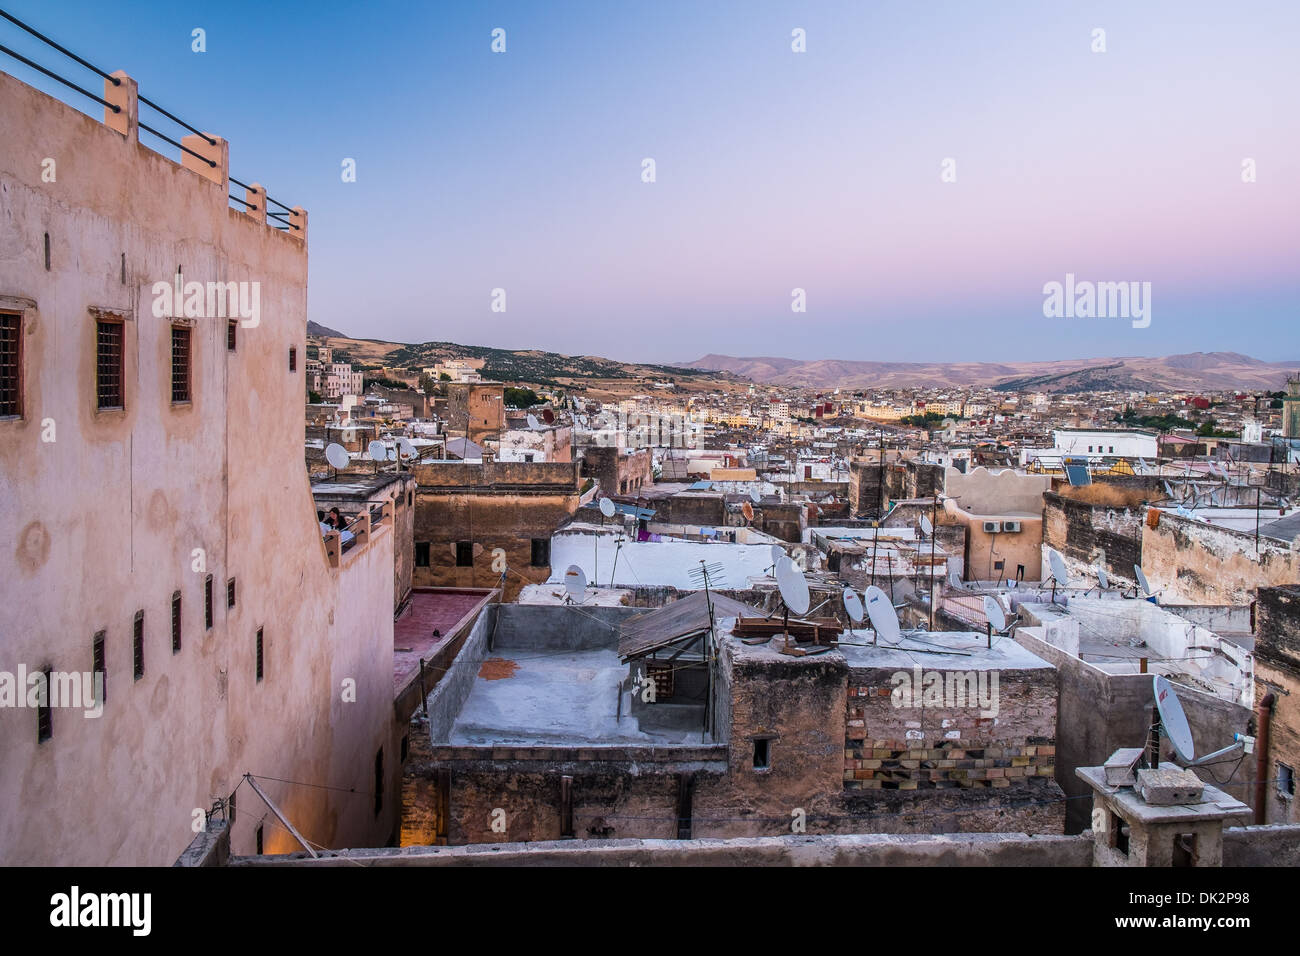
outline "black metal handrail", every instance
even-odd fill
[[[121,80],[84,59],[1,8],[0,16],[67,57],[117,86],[121,86]],[[96,102],[118,115],[122,107],[110,102],[6,46],[0,45],[0,53],[8,56]],[[138,102],[154,110],[194,134],[199,136],[213,147],[218,141],[137,92]],[[141,122],[137,120],[138,129],[154,136],[215,168],[217,162],[185,146],[180,142]],[[267,195],[264,190],[256,190],[264,195],[266,200],[293,214],[293,208]],[[274,226],[282,231],[300,230],[300,226],[291,222],[284,226]],[[229,181],[249,190],[254,188],[228,175]],[[253,209],[258,207],[232,195],[234,199]],[[283,218],[283,214],[268,211],[268,215]]]

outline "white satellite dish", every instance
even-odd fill
[[[772,545],[770,548],[770,554],[773,565],[779,564],[782,559],[786,557],[784,549],[778,545]]]
[[[1152,591],[1148,581],[1141,567],[1135,564],[1134,567],[1135,576],[1140,590],[1145,596],[1152,597]]]
[[[397,439],[397,447],[400,454],[409,458],[417,456],[416,448],[407,437],[401,437]]]
[[[860,598],[856,592],[850,587],[845,587],[842,596],[846,612],[853,623],[856,624],[860,623],[864,620],[865,612],[864,607]]]
[[[781,596],[788,610],[797,616],[807,613],[810,606],[810,592],[802,571],[787,556],[777,563],[775,574]]]
[[[1068,587],[1068,572],[1063,559],[1059,552],[1053,550],[1049,552],[1049,563],[1053,580],[1055,584],[1061,587]]]
[[[1170,742],[1177,756],[1186,763],[1192,763],[1194,759],[1194,744],[1190,728],[1180,702],[1169,681],[1160,675],[1155,675],[1153,682],[1153,689],[1164,735]]]
[[[752,503],[757,504],[761,503],[761,496],[756,490],[752,490],[748,493]]]
[[[344,447],[336,443],[330,443],[325,450],[325,456],[329,465],[336,470],[340,470],[348,467],[350,460],[348,453]]]
[[[919,521],[920,527],[923,534],[928,537],[933,533],[933,525],[927,516],[921,514]]]
[[[607,498],[601,498],[599,504],[599,509],[604,517],[611,517],[615,514],[616,510],[615,506],[611,499]]]
[[[564,578],[564,585],[568,598],[575,603],[580,603],[584,600],[587,581],[584,571],[576,565],[570,565],[566,570]]]
[[[368,445],[368,451],[370,458],[374,461],[378,462],[387,460],[388,454],[386,446],[380,441],[376,440],[372,440]]]
[[[1108,573],[1098,564],[1094,569],[1097,575],[1100,588],[1103,590],[1107,589],[1109,585]]]
[[[983,606],[987,621],[995,631],[1002,632],[1006,626],[1006,620],[1005,613],[999,602],[991,595],[986,595],[983,599]]]
[[[958,590],[963,589],[963,585],[960,574],[956,568],[950,567],[948,571],[948,582],[950,587]]]
[[[896,612],[888,596],[879,588],[873,585],[867,588],[864,596],[869,618],[878,638],[890,644],[900,644],[902,634]]]
[[[526,419],[529,430],[536,430],[540,427],[538,419],[534,415],[528,414]]]

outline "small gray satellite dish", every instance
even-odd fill
[[[772,545],[770,548],[770,553],[771,559],[775,565],[779,564],[782,559],[786,557],[784,549],[778,545]]]
[[[564,578],[564,585],[568,598],[575,603],[581,603],[585,596],[587,581],[585,574],[578,565],[570,565],[566,570]]]
[[[1005,613],[999,602],[992,595],[986,595],[983,599],[983,606],[987,621],[994,631],[1001,632],[1006,628],[1006,620]]]
[[[933,525],[927,516],[921,514],[919,521],[920,527],[923,534],[928,537],[933,533]]]
[[[1097,575],[1100,588],[1104,590],[1108,588],[1109,584],[1107,572],[1099,564],[1094,569]]]
[[[846,612],[853,623],[860,623],[864,620],[865,612],[861,599],[855,591],[850,587],[846,587],[843,592],[842,597]]]
[[[1052,550],[1049,554],[1049,562],[1053,579],[1058,586],[1063,587],[1068,587],[1068,573],[1063,559],[1059,552]]]
[[[330,443],[325,450],[325,454],[327,461],[333,469],[340,470],[349,466],[350,459],[348,453],[344,447],[336,443]]]
[[[890,644],[898,644],[901,640],[901,630],[896,612],[888,596],[879,588],[873,585],[867,588],[864,595],[869,618],[878,638]]]
[[[607,498],[601,498],[599,504],[599,509],[604,517],[611,517],[615,514],[616,510],[615,506],[611,499]]]
[[[1168,498],[1172,499],[1177,498],[1168,480],[1163,480],[1162,484]]]
[[[416,449],[412,442],[406,437],[400,437],[397,441],[397,446],[400,454],[409,458],[417,456]]]
[[[537,418],[533,414],[528,414],[526,419],[529,430],[537,430],[540,426]]]
[[[775,574],[781,596],[788,610],[797,616],[808,612],[810,605],[810,592],[803,573],[787,556],[777,563]]]
[[[386,446],[380,441],[376,440],[372,440],[368,445],[368,452],[371,459],[377,462],[387,460],[388,455]]]
[[[1170,742],[1177,756],[1186,763],[1193,763],[1195,759],[1192,733],[1183,709],[1171,683],[1161,675],[1155,675],[1153,682],[1153,689],[1164,735]]]
[[[1152,593],[1149,583],[1141,567],[1135,564],[1134,567],[1135,576],[1141,593],[1149,597]]]
[[[761,503],[761,496],[756,490],[752,490],[748,493],[752,503],[757,504]]]
[[[961,589],[963,588],[961,577],[957,569],[950,567],[948,571],[948,585],[954,589]]]

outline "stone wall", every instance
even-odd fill
[[[1255,649],[1256,702],[1271,692],[1274,696],[1269,725],[1268,757],[1264,777],[1265,823],[1300,823],[1300,796],[1282,794],[1281,789],[1282,764],[1291,769],[1293,776],[1300,773],[1300,586],[1260,588],[1257,619],[1258,625]]]
[[[1255,588],[1300,583],[1300,551],[1277,540],[1261,537],[1257,544],[1254,534],[1209,525],[1158,509],[1149,509],[1142,536],[1142,567],[1152,588],[1163,592],[1161,600],[1173,603],[1247,605],[1255,599]]]
[[[1065,557],[1090,566],[1099,561],[1110,577],[1126,583],[1134,581],[1134,565],[1142,564],[1142,524],[1145,508],[1139,504],[1133,507],[1093,504],[1076,497],[1049,492],[1043,496],[1044,535],[1043,544],[1056,550]],[[1084,491],[1097,486],[1086,486],[1077,490]]]

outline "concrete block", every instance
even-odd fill
[[[1142,769],[1137,771],[1136,790],[1146,803],[1160,806],[1192,804],[1201,802],[1204,786],[1201,780],[1189,770],[1165,767],[1158,769]]]

